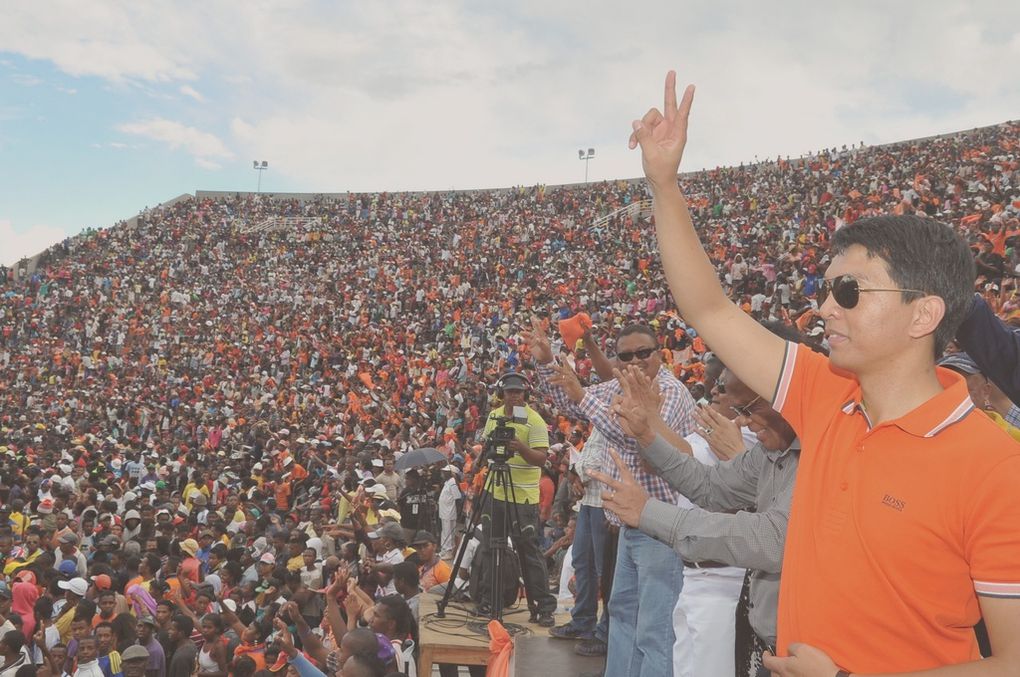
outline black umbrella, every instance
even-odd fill
[[[439,462],[446,462],[447,458],[435,448],[425,447],[408,452],[402,455],[395,463],[395,469],[401,473],[409,469],[428,465]]]

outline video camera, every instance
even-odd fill
[[[516,437],[516,431],[510,423],[523,424],[528,424],[528,415],[525,407],[518,406],[513,409],[512,417],[496,417],[496,424],[486,441],[486,447],[483,460],[488,461],[506,462],[513,455],[509,450],[508,446]]]

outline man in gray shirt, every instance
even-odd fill
[[[639,391],[649,385],[637,374],[623,376],[629,384],[615,410],[623,427],[638,439],[641,457],[667,482],[690,499],[697,507],[686,508],[649,498],[638,483],[626,474],[619,482],[602,473],[591,473],[610,488],[604,495],[604,507],[615,512],[622,521],[673,547],[687,561],[709,560],[749,569],[750,585],[749,620],[756,636],[752,656],[738,656],[738,674],[755,674],[763,650],[775,646],[779,584],[787,522],[800,449],[794,431],[775,410],[726,369],[720,379],[730,397],[741,403],[733,407],[739,412],[738,424],[747,425],[758,436],[758,444],[730,461],[714,466],[704,465],[687,453],[682,453],[650,428],[648,412]]]

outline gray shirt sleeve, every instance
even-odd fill
[[[657,435],[655,440],[647,447],[640,449],[639,453],[672,488],[678,491],[698,506],[712,512],[739,510],[754,507],[763,455],[746,452],[729,461],[713,466],[707,466],[691,456],[675,449],[662,437]]]
[[[651,499],[646,504],[640,519],[640,529],[647,534],[669,545],[687,561],[712,560],[730,565],[772,573],[780,573],[789,511],[789,500],[765,512],[757,513],[743,511],[733,514],[709,512],[698,508],[688,509]]]

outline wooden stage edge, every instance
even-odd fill
[[[486,665],[489,657],[489,637],[484,628],[487,624],[487,619],[470,615],[473,604],[453,602],[446,608],[446,616],[443,620],[435,617],[439,595],[423,593],[420,600],[419,655],[417,670],[419,677],[431,677],[433,665],[440,663],[448,663],[458,665]],[[504,624],[520,626],[524,631],[514,634],[516,648],[518,638],[526,637],[530,640],[541,638],[546,642],[553,642],[568,647],[573,643],[549,638],[548,629],[528,622],[530,616],[525,600],[521,600],[517,607],[507,609],[504,613]],[[565,612],[556,614],[556,626],[568,622],[571,614]],[[468,627],[467,623],[482,628],[480,633]],[[589,662],[578,656],[578,662]],[[529,641],[529,645],[534,646],[535,642]]]

